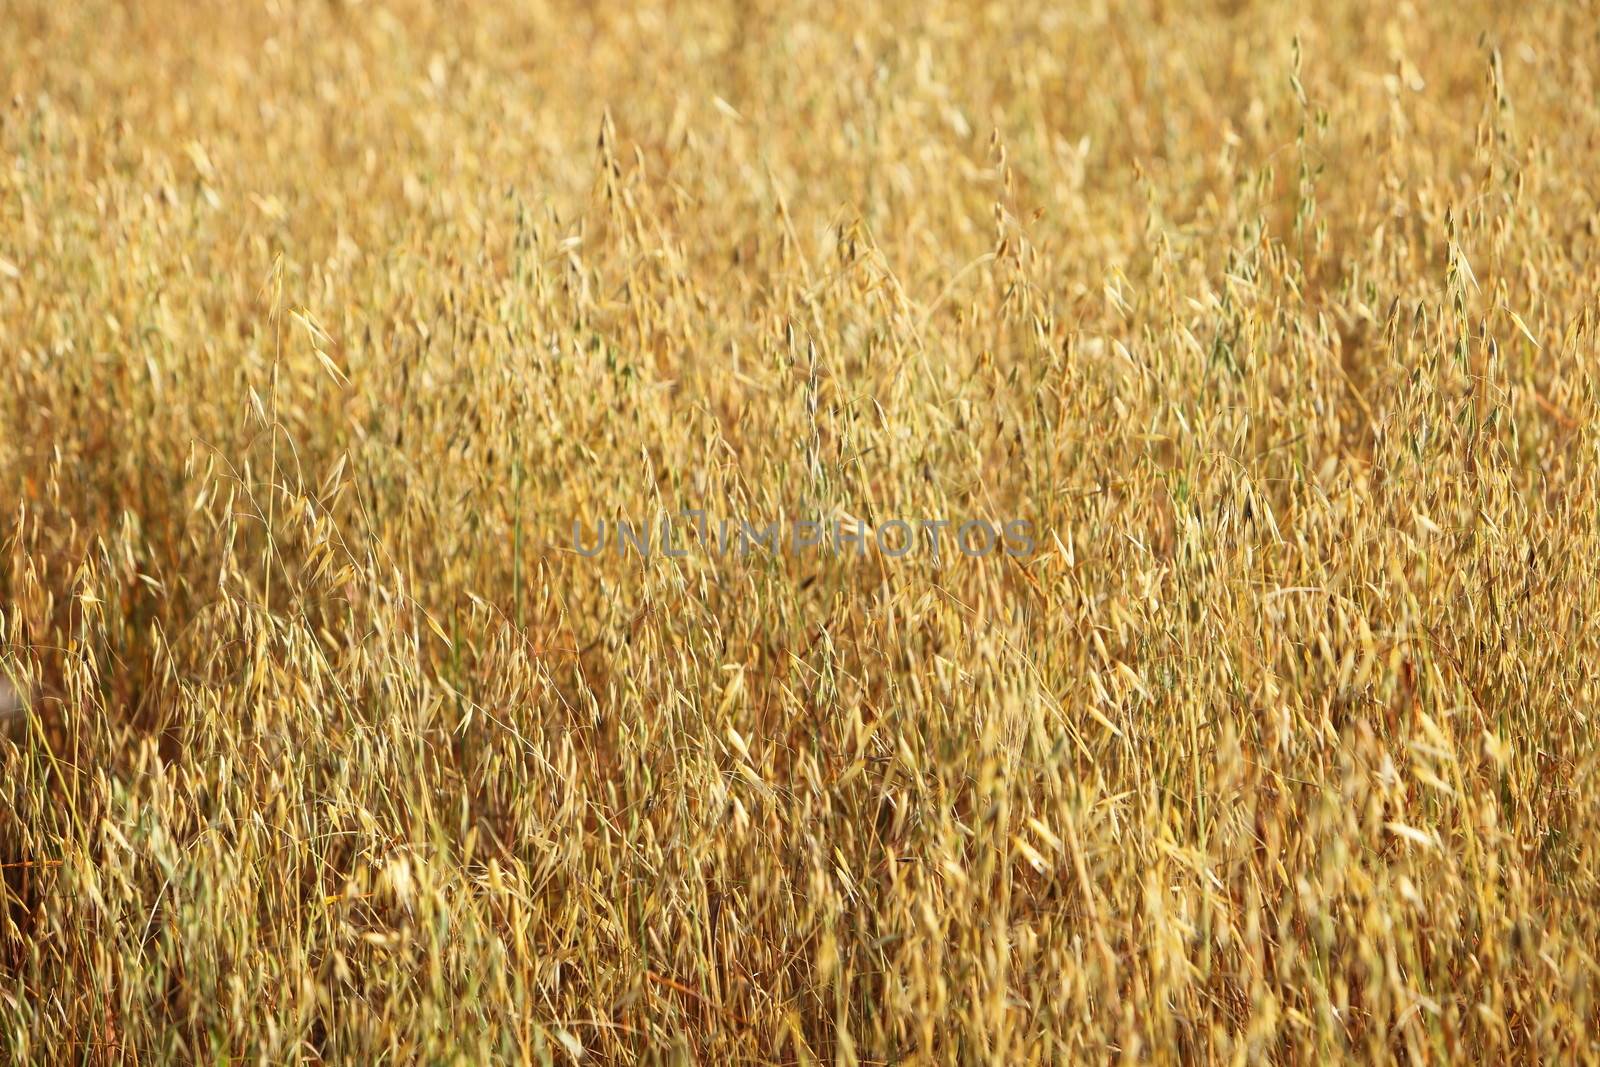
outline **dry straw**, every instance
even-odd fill
[[[1595,1062],[1600,1045],[1596,702],[1600,479],[1595,428],[1599,36],[1585,4],[1157,3],[478,4],[5,0],[0,25],[0,672],[38,694],[0,736],[0,1063],[1062,1063]],[[757,553],[583,559],[566,544],[570,523],[686,510],[729,516],[1026,518],[1039,540],[1027,557]]]

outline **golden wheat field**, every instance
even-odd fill
[[[1600,708],[1600,199],[1600,10],[1592,3],[1094,0],[1026,5],[938,0],[430,3],[417,0],[0,0],[0,1064],[931,1064],[1600,1062]]]

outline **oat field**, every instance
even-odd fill
[[[1600,8],[1593,3],[1095,0],[1027,5],[939,0],[425,3],[420,0],[0,0],[0,1064],[927,1064],[1600,1063],[1600,629]],[[674,553],[583,549],[600,526],[694,513]],[[935,552],[940,523],[1027,523],[1030,551]],[[724,523],[815,523],[861,547],[721,544]],[[900,555],[874,539],[895,522],[914,534]]]

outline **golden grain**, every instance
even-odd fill
[[[0,26],[0,674],[28,682],[33,706],[1,682],[0,789],[0,1062],[681,1063],[1596,1062],[1600,1057],[1596,700],[1600,610],[1595,79],[1600,50],[1589,5],[1152,3],[484,4],[8,0]],[[1028,518],[1039,536],[1029,558],[717,551],[714,532],[681,558],[578,554],[569,530],[687,508],[736,522],[818,518],[870,537],[898,519]]]

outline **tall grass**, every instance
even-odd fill
[[[0,32],[0,1062],[458,1063],[1596,1062],[1597,1050],[1597,489],[1599,50],[1592,4],[1244,3],[674,3],[6,2]],[[1040,541],[1031,557],[690,551],[683,559],[574,553],[573,521],[656,520],[686,507],[733,520],[1029,519]]]

